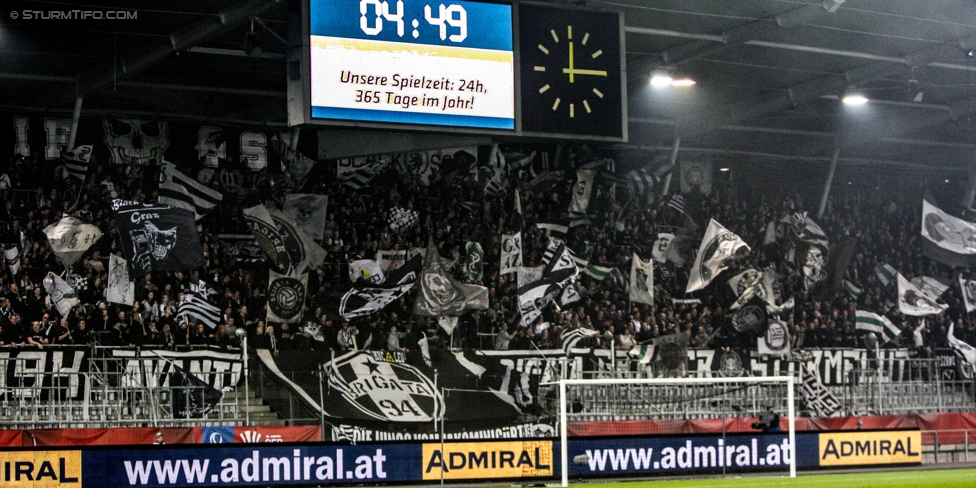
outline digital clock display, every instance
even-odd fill
[[[374,0],[310,0],[309,32],[310,40],[311,114],[313,119],[330,119],[388,123],[399,123],[511,130],[515,127],[512,9],[511,5],[463,1]]]

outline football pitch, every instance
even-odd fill
[[[714,487],[811,488],[874,488],[897,487],[976,487],[976,469],[947,469],[941,470],[897,471],[831,474],[799,474],[797,478],[779,477],[752,477],[630,482],[598,483],[575,483],[571,480],[569,485],[590,488],[650,488],[673,487],[699,487],[710,488]]]

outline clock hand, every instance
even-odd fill
[[[603,70],[597,70],[575,69],[574,64],[574,43],[569,41],[569,67],[562,70],[563,74],[569,74],[569,82],[574,84],[575,75],[582,75],[607,76],[607,71]]]

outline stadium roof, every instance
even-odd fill
[[[593,0],[570,3],[591,7],[625,12],[630,129],[630,145],[667,149],[680,136],[682,152],[711,153],[744,160],[827,161],[837,148],[844,163],[928,170],[964,170],[976,153],[976,131],[971,121],[976,112],[976,7],[971,0],[945,0],[936,2],[857,0]],[[138,11],[137,20],[15,21],[4,11],[0,34],[0,107],[3,111],[48,110],[71,111],[76,94],[84,95],[85,114],[106,113],[220,121],[257,126],[285,125],[285,45],[287,0],[177,0],[137,3],[121,0],[87,0],[84,5],[30,0],[16,2],[15,9],[60,10],[71,8]],[[648,83],[651,74],[661,70],[696,80],[694,87],[654,89]],[[871,100],[861,108],[844,105],[840,98],[854,88]],[[255,32],[262,47],[248,55],[243,50],[246,33]]]

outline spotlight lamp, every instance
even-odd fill
[[[846,105],[853,106],[858,106],[865,105],[869,101],[865,94],[855,89],[848,89],[844,94],[842,98],[842,102]]]

